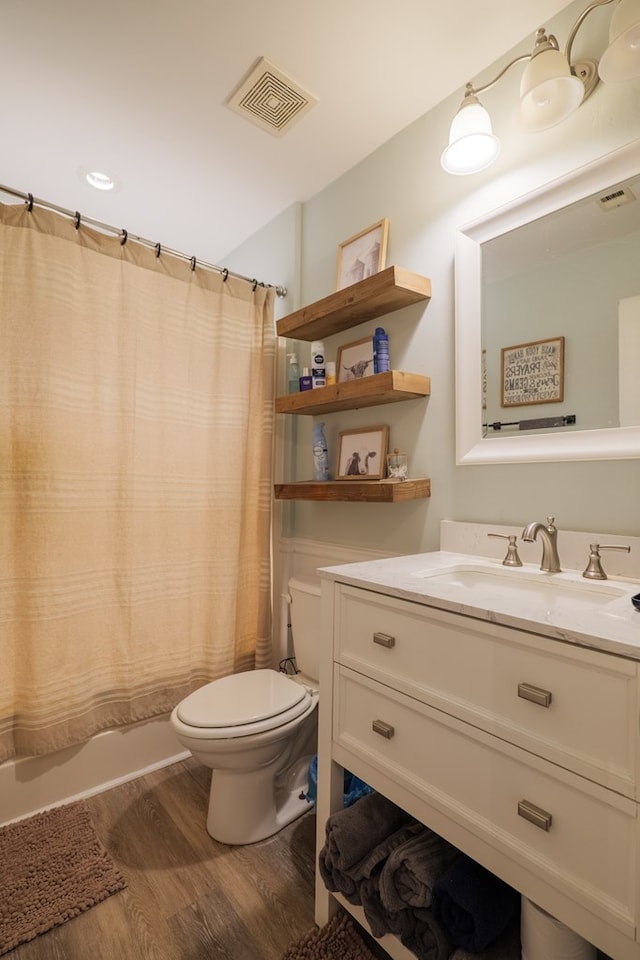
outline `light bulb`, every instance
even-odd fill
[[[475,96],[467,96],[452,122],[448,145],[441,155],[441,166],[449,173],[456,175],[465,175],[477,172],[489,166],[499,154],[500,142],[492,133],[491,121],[488,113]]]

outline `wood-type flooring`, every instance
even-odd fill
[[[221,960],[279,960],[291,943],[313,927],[315,816],[312,809],[272,838],[245,847],[219,844],[207,835],[205,824],[208,799],[210,771],[191,759],[161,769],[90,798],[87,802],[98,834],[128,881],[128,887],[79,916],[7,954],[8,960]]]
[[[83,914],[5,955],[7,960],[279,960],[291,944],[314,926],[314,885],[315,817],[312,809],[272,838],[247,846],[227,846],[210,839],[205,826],[209,788],[210,771],[190,758],[90,798],[87,802],[98,834],[128,881],[128,887]],[[385,956],[373,939],[365,938],[375,955]],[[598,960],[609,960],[601,953]]]

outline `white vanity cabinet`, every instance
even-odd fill
[[[327,637],[321,672],[318,802],[318,845],[323,845],[325,821],[341,802],[342,769],[347,768],[617,960],[639,960],[638,921],[638,661],[577,645],[384,593],[380,586],[370,589],[334,580],[323,581],[323,615]],[[333,898],[318,879],[316,921],[326,923]],[[391,935],[381,942],[393,958],[412,957]],[[361,909],[336,898],[365,925]]]

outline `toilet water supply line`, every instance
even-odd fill
[[[287,660],[290,660],[292,652],[290,607],[292,602],[291,594],[288,591],[281,594],[281,611],[280,634],[280,651],[281,655],[280,662],[280,670],[285,673],[287,672],[286,665]]]

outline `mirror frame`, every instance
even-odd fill
[[[494,211],[457,231],[455,250],[455,336],[456,464],[463,465],[541,461],[599,460],[640,458],[640,426],[483,438],[482,429],[481,339],[482,243],[487,241],[626,179],[640,173],[640,138]]]

